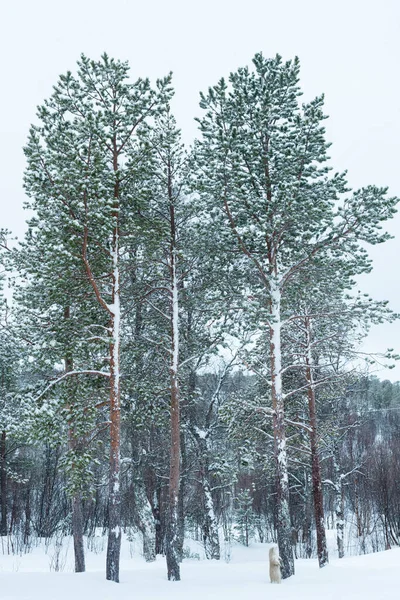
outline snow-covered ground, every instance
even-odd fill
[[[105,540],[96,537],[87,553],[87,573],[73,574],[72,542],[66,539],[60,551],[52,544],[45,550],[43,546],[34,547],[30,553],[20,556],[4,554],[0,539],[0,600],[206,600],[272,599],[299,600],[384,600],[398,598],[400,583],[400,548],[380,553],[341,559],[333,559],[328,567],[320,571],[315,560],[296,560],[296,575],[280,585],[269,584],[268,574],[268,544],[254,544],[248,548],[233,544],[230,553],[230,561],[209,561],[193,558],[185,559],[181,568],[182,582],[167,582],[165,562],[161,557],[154,563],[146,564],[140,554],[138,546],[124,539],[122,551],[120,584],[106,582],[104,574]],[[196,552],[195,543],[191,543],[192,554]],[[54,572],[58,559],[60,572]],[[203,555],[199,545],[198,554]]]

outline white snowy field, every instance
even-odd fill
[[[140,554],[136,545],[124,540],[122,551],[120,584],[106,582],[104,574],[104,540],[98,539],[91,551],[87,551],[87,572],[82,574],[73,573],[72,541],[65,541],[59,553],[52,544],[45,552],[44,546],[33,548],[30,553],[19,556],[8,554],[3,537],[3,549],[0,542],[0,600],[197,600],[242,600],[246,598],[259,599],[312,600],[384,600],[398,597],[400,582],[400,548],[380,553],[334,560],[324,570],[319,570],[315,560],[296,560],[296,575],[279,585],[269,584],[268,571],[268,544],[253,544],[248,548],[233,544],[230,554],[230,562],[185,559],[181,568],[182,582],[167,582],[165,560],[160,558],[154,563],[146,564]],[[59,572],[53,572],[58,558]],[[193,553],[197,549],[191,544]]]

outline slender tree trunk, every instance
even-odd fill
[[[180,479],[180,483],[178,503],[178,535],[177,550],[179,558],[179,562],[182,562],[183,556],[184,539],[185,529],[185,518],[184,503],[185,485],[186,483],[184,474],[185,474],[187,467],[186,442],[185,432],[181,427],[180,434],[180,452],[181,458]],[[182,406],[180,402],[181,419],[182,417]]]
[[[337,445],[335,444],[333,460],[333,466],[335,479],[334,483],[335,487],[335,506],[336,528],[337,545],[339,558],[344,558],[344,500],[343,479],[339,471],[339,464],[338,459],[339,451]]]
[[[291,539],[291,533],[289,503],[289,493],[284,410],[284,402],[282,389],[281,358],[281,322],[280,307],[281,293],[274,276],[271,280],[270,325],[270,350],[272,406],[274,411],[273,420],[274,442],[274,453],[276,468],[276,527],[281,566],[282,578],[288,578],[294,574],[294,560]]]
[[[18,487],[14,481],[11,487],[12,493],[12,498],[11,511],[9,531],[11,537],[14,533],[16,524],[17,525],[19,497],[18,496]]]
[[[306,365],[306,377],[308,386],[307,390],[310,428],[310,438],[312,469],[312,482],[315,520],[316,526],[317,548],[318,559],[320,568],[325,566],[329,563],[328,555],[324,519],[323,500],[321,472],[318,450],[317,421],[316,412],[316,403],[313,368],[313,359],[311,350],[312,336],[311,323],[308,317],[305,320],[305,324],[307,344]]]
[[[157,481],[156,485],[156,489],[153,490],[152,503],[151,502],[152,512],[153,516],[155,525],[155,549],[156,555],[164,555],[164,537],[162,524],[161,519],[161,512],[160,508],[161,504],[161,489]]]
[[[7,482],[6,459],[6,432],[4,429],[1,433],[0,442],[0,508],[0,536],[7,536]]]
[[[312,504],[313,506],[311,489],[310,474],[307,472],[305,475],[305,498],[304,507],[305,517],[303,525],[303,537],[304,550],[306,558],[311,558],[312,554],[312,538],[311,534],[312,524]]]
[[[171,433],[170,468],[168,498],[169,502],[167,520],[166,543],[166,553],[168,580],[180,581],[180,573],[178,543],[179,543],[178,512],[180,477],[180,416],[178,370],[179,350],[179,322],[178,285],[176,267],[176,233],[175,214],[171,184],[170,178],[169,180],[170,216],[171,238],[170,256],[171,298],[171,341],[170,388]]]
[[[24,538],[24,545],[27,546],[29,542],[29,540],[31,533],[31,506],[30,502],[31,492],[31,480],[29,482],[26,494],[25,511],[25,515]]]
[[[357,533],[358,537],[361,537],[363,532],[362,531],[361,519],[360,514],[359,503],[358,484],[358,480],[359,479],[355,478],[354,487],[354,496],[355,512],[357,527]]]
[[[85,572],[85,559],[83,537],[83,516],[81,495],[79,493],[74,495],[72,502],[72,526],[74,545],[75,567],[75,572]]]
[[[119,583],[119,570],[121,539],[121,512],[120,489],[120,362],[120,299],[118,231],[116,226],[113,235],[112,253],[113,257],[112,296],[110,327],[112,334],[112,340],[110,345],[110,469],[108,515],[108,538],[106,568],[106,579]],[[118,218],[117,211],[114,218]],[[118,192],[115,197],[118,198]]]
[[[72,513],[72,531],[74,543],[75,572],[85,572],[85,561],[83,537],[83,520],[82,501],[80,493],[75,493],[71,501]],[[76,450],[78,441],[76,438],[74,428],[73,415],[71,412],[70,420],[68,426],[68,439],[69,449],[74,452]],[[72,350],[69,348],[66,353],[65,360],[65,372],[73,371],[74,366],[73,361]],[[64,308],[64,319],[70,319],[70,306]],[[70,413],[73,407],[73,397],[67,399]],[[72,392],[68,390],[70,394]]]
[[[338,557],[343,559],[344,555],[344,501],[343,486],[340,481],[339,487],[336,493],[335,501],[336,523],[337,539]]]

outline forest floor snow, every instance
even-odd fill
[[[106,581],[104,573],[105,553],[104,538],[96,538],[86,553],[87,572],[82,574],[73,573],[72,541],[68,539],[60,546],[50,544],[46,549],[41,543],[27,554],[18,555],[7,554],[6,539],[0,537],[0,600],[237,600],[245,598],[261,599],[308,600],[383,600],[397,598],[400,585],[400,548],[374,554],[332,560],[328,566],[320,571],[316,560],[296,560],[296,575],[279,585],[270,584],[268,574],[268,552],[270,544],[253,544],[248,548],[234,544],[230,549],[230,555],[219,561],[210,561],[188,558],[183,561],[180,582],[167,582],[165,560],[160,556],[155,563],[145,563],[135,543],[124,540],[121,557],[120,585]],[[196,553],[196,542],[190,543],[192,556]],[[197,555],[203,555],[199,544]]]

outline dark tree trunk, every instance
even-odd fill
[[[6,431],[3,430],[1,433],[0,442],[0,509],[0,536],[7,536],[7,482],[6,459]]]
[[[305,516],[303,526],[303,538],[304,550],[306,558],[311,558],[312,554],[312,538],[311,534],[312,526],[312,504],[313,506],[310,482],[310,476],[308,472],[305,476],[306,477],[305,496],[305,507],[304,505]]]
[[[83,519],[82,500],[80,494],[76,494],[72,500],[72,526],[74,545],[75,567],[75,572],[85,572],[85,559],[83,537]]]
[[[55,451],[48,445],[46,445],[45,454],[45,469],[42,493],[41,494],[38,525],[37,531],[39,537],[50,538],[54,530],[54,523],[51,517],[51,513],[53,506],[53,497],[55,484],[58,471],[59,449],[58,447]]]
[[[354,485],[354,500],[355,512],[357,527],[357,533],[358,537],[362,537],[363,531],[361,520],[359,502],[358,484],[358,480],[359,479],[355,478]]]
[[[166,528],[165,552],[166,556],[168,581],[180,581],[180,571],[179,558],[177,548],[177,541],[179,533],[178,528],[177,510],[174,506],[170,498],[170,503],[167,517]]]
[[[12,498],[11,513],[9,529],[9,533],[11,536],[14,532],[17,524],[18,518],[18,506],[19,502],[18,491],[18,487],[15,482],[12,486]]]
[[[75,572],[85,572],[85,561],[83,537],[83,520],[82,501],[80,493],[75,493],[72,499],[72,531],[74,543]],[[73,399],[71,390],[67,390],[72,395],[68,399],[68,405],[70,413],[70,417],[68,431],[68,435],[69,449],[74,452],[77,448],[78,444],[76,437],[72,410],[73,408]],[[67,349],[65,360],[65,371],[69,372],[73,371],[74,365],[71,347]],[[70,319],[70,306],[64,308],[64,319]]]
[[[161,489],[157,483],[157,487],[154,493],[152,507],[153,515],[155,523],[155,550],[157,555],[164,555],[164,528],[161,519],[162,519],[160,507],[161,505]]]
[[[28,545],[31,532],[31,506],[30,502],[31,492],[31,482],[29,482],[28,488],[26,492],[25,512],[25,516],[24,539],[24,545]]]
[[[320,568],[325,566],[329,563],[328,555],[324,519],[323,500],[321,472],[318,449],[317,422],[316,411],[316,402],[314,380],[314,376],[312,368],[311,341],[311,326],[310,319],[306,317],[305,325],[307,336],[306,378],[308,386],[307,390],[310,428],[310,438],[312,469],[312,481],[314,508],[316,528],[317,548],[318,559]]]

